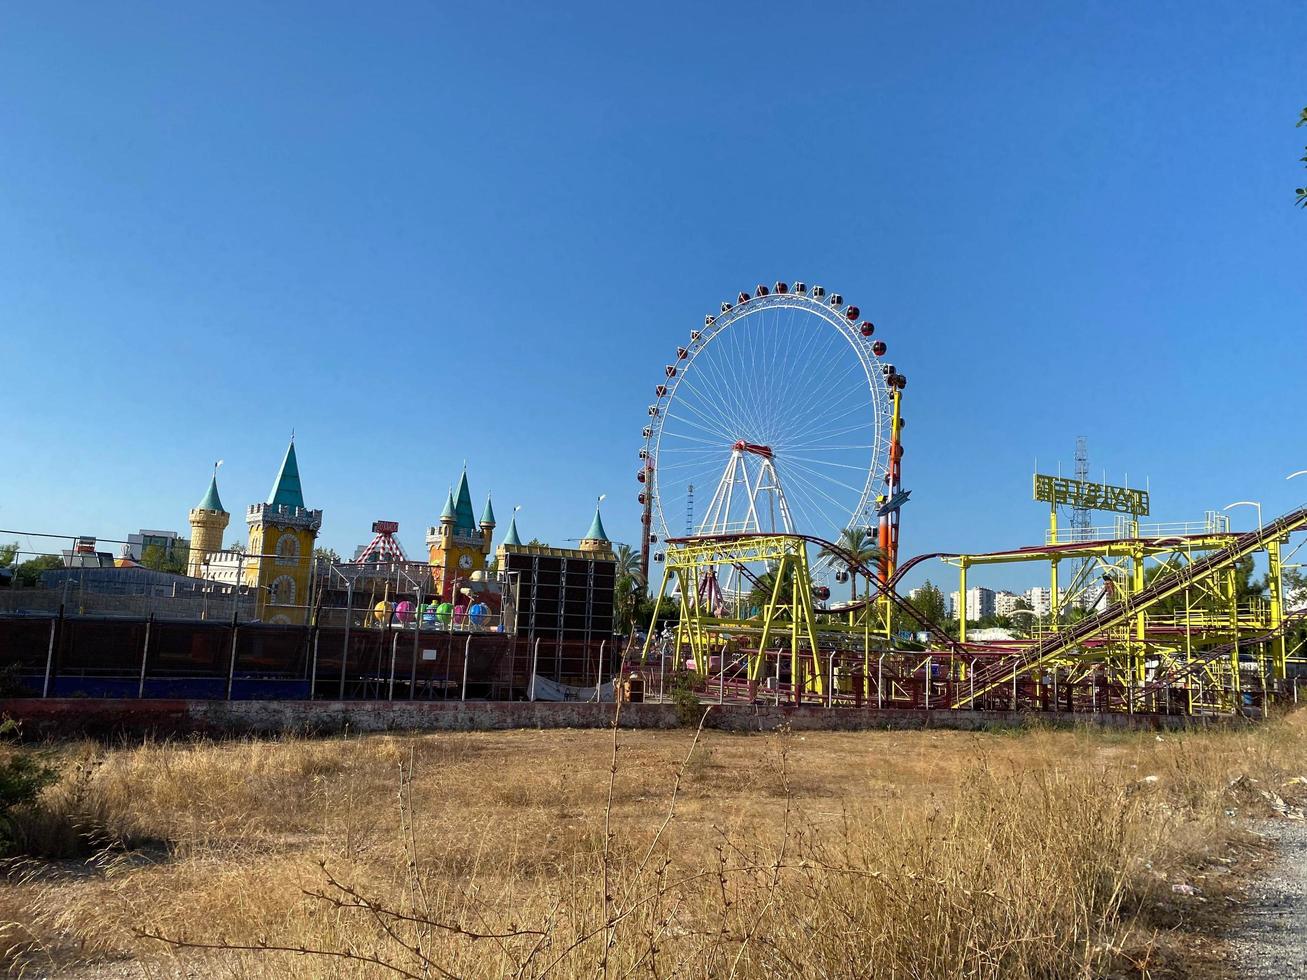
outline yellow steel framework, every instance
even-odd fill
[[[1249,534],[1213,533],[1152,538],[1131,537],[980,555],[957,555],[945,559],[959,568],[960,587],[964,594],[968,567],[1045,560],[1052,570],[1053,602],[1046,635],[1037,636],[1027,649],[997,660],[956,703],[965,708],[1022,677],[1038,680],[1052,672],[1069,679],[1095,672],[1144,698],[1177,689],[1185,698],[1184,710],[1233,710],[1245,690],[1265,692],[1287,676],[1286,618],[1283,605],[1282,548],[1292,533],[1307,528],[1307,509],[1298,509]],[[1083,568],[1098,567],[1114,587],[1113,601],[1075,623],[1065,622],[1058,587],[1057,564],[1068,559],[1088,559]],[[1267,566],[1266,598],[1240,599],[1238,565],[1262,554]],[[1055,518],[1049,537],[1056,539]],[[960,629],[965,642],[965,615]]]
[[[1127,523],[1120,538],[1059,544],[1055,517],[1050,521],[1049,545],[997,553],[936,556],[958,568],[960,594],[966,595],[968,569],[1015,562],[1047,562],[1055,590],[1058,564],[1074,560],[1080,567],[1066,592],[1092,592],[1090,578],[1102,576],[1101,608],[1083,613],[1066,608],[1058,591],[1052,614],[1025,639],[998,646],[967,642],[964,616],[957,641],[929,627],[923,642],[904,642],[894,625],[910,609],[866,567],[873,594],[843,610],[817,610],[813,602],[808,551],[823,542],[792,534],[695,537],[670,542],[653,617],[655,625],[676,604],[675,650],[688,653],[699,675],[709,676],[709,658],[740,649],[752,688],[763,678],[768,663],[788,658],[795,694],[838,695],[854,691],[848,678],[834,685],[833,657],[853,666],[859,699],[873,695],[876,703],[924,706],[956,708],[1037,703],[1101,710],[1209,712],[1238,710],[1248,696],[1270,700],[1283,689],[1291,657],[1290,638],[1307,617],[1286,615],[1283,598],[1284,547],[1291,534],[1307,529],[1307,507],[1247,534],[1234,534],[1219,525],[1205,531],[1160,537],[1140,536],[1136,518]],[[769,591],[753,599],[758,608],[750,615],[707,587],[725,573],[749,568],[770,570]],[[1256,557],[1266,568],[1265,596],[1241,594],[1242,564]],[[1111,706],[1096,696],[1099,690],[1115,692]],[[643,652],[646,657],[655,638],[652,627]]]
[[[808,675],[819,694],[823,689],[818,657],[819,649],[806,541],[799,536],[778,534],[698,538],[668,544],[662,583],[654,606],[653,623],[657,623],[670,584],[675,583],[679,612],[674,646],[679,650],[689,647],[698,674],[707,675],[713,649],[724,655],[727,637],[737,633],[756,636],[756,645],[749,651],[748,680],[756,684],[762,677],[769,644],[776,643],[779,651],[788,650],[793,678]],[[724,569],[763,565],[772,572],[772,587],[758,617],[743,618],[722,615],[709,605],[710,595],[705,583],[718,580]],[[643,654],[646,658],[655,632],[651,628]],[[809,659],[813,665],[805,670]]]

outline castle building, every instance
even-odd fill
[[[259,589],[257,607],[261,618],[270,623],[304,623],[308,621],[313,551],[315,541],[322,522],[322,510],[307,510],[303,496],[294,443],[292,438],[267,501],[248,506],[246,520],[249,527],[248,558],[245,567],[245,585]]]
[[[429,527],[426,538],[435,594],[447,600],[456,593],[456,583],[460,580],[470,580],[475,573],[485,573],[495,525],[493,510],[489,495],[479,521],[474,520],[474,512],[465,468],[460,478],[457,491],[449,494],[438,526]]]
[[[204,577],[203,569],[211,556],[223,550],[222,538],[230,520],[230,514],[224,510],[218,492],[215,467],[208,490],[199,504],[188,513],[191,530],[191,538],[187,574],[196,578]]]
[[[590,552],[603,557],[613,557],[613,551],[611,543],[607,536],[601,520],[600,511],[597,504],[592,522],[586,534],[579,542],[579,551]]]
[[[230,518],[219,500],[215,473],[200,505],[190,511],[192,537],[189,569],[191,576],[249,590],[255,595],[254,614],[265,622],[281,624],[307,624],[312,600],[313,549],[322,520],[322,511],[305,507],[294,442],[292,438],[267,500],[247,507],[248,543],[246,550],[222,550],[221,539]]]

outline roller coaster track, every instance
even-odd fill
[[[1169,671],[1159,674],[1143,688],[1147,691],[1160,690],[1173,685],[1195,674],[1212,663],[1226,656],[1238,647],[1248,647],[1284,636],[1302,627],[1307,620],[1307,609],[1301,609],[1287,614],[1278,628],[1209,649],[1204,650],[1200,655],[1177,665]]]
[[[967,654],[969,647],[948,635],[940,625],[923,616],[914,606],[895,591],[895,586],[904,574],[920,563],[930,559],[956,557],[950,553],[932,553],[915,556],[899,567],[886,583],[879,580],[879,570],[859,560],[835,543],[811,535],[790,534],[782,536],[804,541],[835,557],[852,572],[861,575],[870,583],[872,591],[863,599],[825,611],[843,613],[860,610],[884,596],[898,609],[930,635],[935,642],[947,650],[962,655]],[[669,545],[700,544],[709,541],[717,541],[725,544],[756,536],[741,534],[720,534],[666,539]],[[756,579],[742,568],[741,569],[756,585]]]
[[[1227,547],[1214,551],[1117,603],[1063,631],[1050,635],[1010,661],[977,672],[974,690],[958,700],[957,707],[964,707],[985,694],[1011,681],[1022,673],[1039,667],[1060,656],[1095,635],[1128,623],[1136,616],[1163,601],[1182,592],[1196,583],[1225,571],[1236,562],[1264,548],[1267,543],[1307,527],[1307,507],[1302,507],[1280,517],[1256,531],[1236,536]]]

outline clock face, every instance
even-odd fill
[[[470,569],[473,563],[470,555],[465,554],[459,557],[458,565],[461,569],[466,570]]]

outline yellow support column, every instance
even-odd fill
[[[1141,611],[1135,615],[1135,638],[1137,645],[1131,652],[1133,656],[1132,668],[1136,681],[1143,683],[1146,679],[1145,655],[1146,651],[1146,615]],[[1132,594],[1137,595],[1145,587],[1145,563],[1142,551],[1136,550],[1131,556],[1132,566]]]
[[[1058,559],[1053,557],[1050,562],[1051,576],[1050,615],[1050,627],[1052,632],[1058,632],[1060,620],[1060,597]],[[1057,515],[1056,504],[1052,503],[1050,507],[1050,526],[1049,543],[1054,546],[1057,542]]]
[[[1269,595],[1269,625],[1272,632],[1277,632],[1283,628],[1283,607],[1282,564],[1279,540],[1273,540],[1266,543],[1268,562],[1267,584]],[[1272,641],[1273,676],[1277,681],[1287,678],[1287,640],[1282,634],[1275,637]]]
[[[1225,576],[1230,620],[1229,625],[1232,640],[1230,666],[1232,674],[1231,687],[1234,702],[1233,707],[1234,711],[1239,712],[1241,708],[1241,683],[1239,663],[1239,644],[1238,599],[1234,564],[1230,564]]]
[[[967,563],[965,557],[959,560],[959,598],[958,602],[959,630],[959,642],[966,643],[967,583]]]

